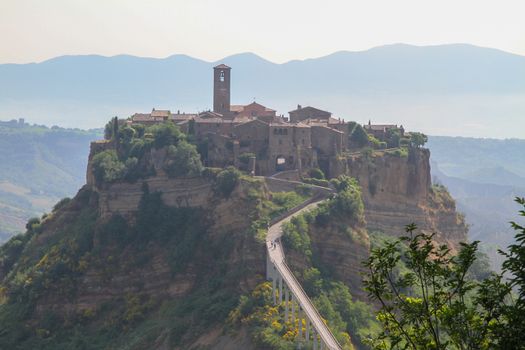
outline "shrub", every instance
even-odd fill
[[[215,179],[222,170],[222,168],[206,167],[205,167],[202,172],[202,176],[203,176],[210,179]]]
[[[332,215],[343,217],[348,217],[355,221],[364,221],[364,206],[362,201],[360,188],[356,180],[349,177],[345,176],[339,178],[339,182],[337,186],[339,192],[329,203],[329,210]]]
[[[317,168],[313,168],[308,171],[308,174],[310,178],[319,179],[325,179],[325,175],[321,169]]]
[[[376,138],[372,135],[368,135],[369,144],[373,149],[377,149],[386,148],[386,144],[387,143],[382,142]],[[383,143],[384,145],[385,147],[383,147]]]
[[[242,164],[247,165],[248,165],[250,158],[254,158],[255,156],[255,154],[253,153],[243,153],[239,156],[239,160]]]
[[[410,138],[406,137],[402,137],[404,138],[401,138],[399,143],[400,147],[406,147],[410,146]]]
[[[71,198],[67,197],[66,197],[62,199],[54,205],[52,211],[54,212],[63,207],[69,203],[71,202]]]
[[[98,183],[105,182],[111,182],[116,180],[122,177],[125,172],[125,164],[119,160],[117,154],[115,150],[106,150],[97,154],[93,158],[93,164],[94,174],[95,178]]]
[[[226,197],[230,195],[237,185],[241,176],[241,172],[234,167],[230,166],[222,171],[217,175],[216,184],[216,190],[221,194]]]
[[[304,184],[303,184],[296,186],[295,191],[296,193],[303,197],[308,197],[312,195],[312,187]]]
[[[304,288],[308,295],[312,296],[313,295],[317,295],[321,292],[322,286],[321,272],[316,268],[312,267],[304,270],[303,272]]]
[[[195,146],[190,144],[185,141],[181,141],[178,146],[170,145],[167,152],[168,156],[165,168],[169,176],[173,177],[186,176],[194,176],[199,175],[202,171],[203,167],[201,162],[199,153],[197,151]]]
[[[39,226],[40,224],[40,219],[37,217],[32,217],[34,218],[30,218],[26,224],[25,228],[29,231],[34,231],[35,227]]]
[[[388,149],[387,154],[402,158],[404,157],[404,158],[408,157],[408,149],[404,147],[400,147],[393,150],[389,150]]]
[[[155,148],[159,149],[165,146],[173,145],[177,145],[180,140],[184,139],[184,135],[180,130],[175,124],[171,122],[166,123],[158,124],[148,127],[145,131],[146,133],[150,133],[153,135]]]
[[[295,250],[304,254],[308,257],[312,255],[310,238],[308,232],[308,223],[304,215],[294,217],[291,221],[283,226],[283,238],[285,245],[290,247]]]

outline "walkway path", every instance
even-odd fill
[[[326,348],[336,350],[340,350],[341,347],[309,298],[285,262],[285,257],[280,238],[283,232],[283,224],[289,222],[292,218],[315,208],[326,199],[320,198],[297,211],[291,210],[292,213],[274,224],[269,228],[266,241],[269,261],[269,266],[275,268],[280,279],[279,290],[279,298],[282,302],[283,288],[283,280],[292,295],[292,313],[294,313],[293,299],[297,300],[300,307],[299,312],[301,316],[300,308],[305,314],[307,319],[306,326],[306,338],[309,342],[309,322],[313,328],[312,339],[314,342],[314,349],[317,348],[317,334],[321,337],[320,349]],[[288,292],[285,290],[286,318],[288,318]],[[276,276],[274,273],[273,278],[274,290],[276,285]],[[302,329],[299,329],[299,337],[302,333]]]

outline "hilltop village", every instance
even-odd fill
[[[0,337],[0,349],[77,349],[79,344],[93,344],[93,349],[263,349],[321,348],[328,349],[363,349],[370,327],[378,327],[361,281],[363,262],[369,258],[370,247],[388,236],[400,236],[411,221],[423,232],[435,233],[435,240],[455,248],[466,239],[467,227],[462,216],[456,212],[454,201],[442,186],[431,186],[429,150],[422,148],[426,136],[392,125],[362,125],[341,120],[320,109],[299,106],[286,117],[257,103],[240,106],[230,105],[230,68],[222,64],[214,68],[214,111],[188,114],[156,109],[146,114],[135,114],[126,119],[115,118],[106,125],[104,139],[91,143],[86,183],[74,198],[60,200],[49,214],[29,220],[26,232],[7,244],[0,266],[0,287],[9,309],[0,309],[0,323],[8,337]],[[356,315],[355,327],[346,325]]]
[[[314,107],[297,105],[296,109],[288,112],[289,116],[278,115],[275,110],[255,102],[245,105],[234,105],[230,104],[231,68],[223,63],[213,68],[213,111],[206,111],[198,113],[173,113],[169,110],[153,110],[149,113],[137,113],[121,123],[150,125],[172,121],[185,133],[193,136],[200,145],[199,149],[205,166],[214,167],[224,167],[232,165],[258,175],[270,175],[281,171],[320,168],[328,175],[333,163],[341,154],[362,148],[370,143],[374,148],[381,149],[398,147],[405,134],[403,126],[391,125],[374,125],[370,122],[362,127],[353,122],[346,122],[340,118],[333,117],[332,113]]]

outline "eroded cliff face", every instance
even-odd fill
[[[390,235],[399,236],[403,234],[405,226],[413,222],[423,231],[436,233],[438,240],[450,243],[455,246],[461,241],[466,241],[468,229],[462,217],[456,210],[455,202],[443,188],[432,187],[429,162],[430,152],[426,149],[411,149],[408,156],[401,156],[385,153],[381,153],[367,157],[360,155],[353,156],[348,159],[347,170],[348,174],[358,180],[362,188],[362,195],[365,206],[365,217],[369,231],[380,231]]]
[[[195,207],[200,213],[194,218],[206,222],[205,232],[197,244],[187,265],[181,270],[174,273],[169,261],[170,251],[163,247],[162,242],[152,241],[139,248],[141,254],[147,260],[143,267],[135,261],[138,251],[129,247],[118,251],[105,246],[95,232],[95,248],[103,250],[101,261],[87,267],[81,279],[75,299],[70,303],[59,300],[60,308],[77,311],[86,308],[95,308],[105,300],[128,293],[143,293],[151,297],[167,297],[174,298],[187,296],[198,281],[206,275],[216,275],[228,274],[232,271],[245,270],[251,273],[241,273],[229,282],[234,285],[238,283],[239,292],[248,292],[257,284],[265,273],[265,257],[264,246],[247,233],[252,223],[248,219],[255,213],[255,203],[247,196],[251,184],[241,183],[227,199],[214,196],[210,188],[210,182],[202,189],[204,181],[200,179],[171,181],[165,179],[153,178],[145,182],[149,184],[161,184],[167,188],[151,186],[150,191],[163,191],[161,198],[165,205],[186,208]],[[143,191],[126,192],[127,187],[135,189],[139,184],[119,184],[111,185],[107,190],[99,191],[93,208],[101,213],[97,225],[103,225],[112,215],[126,215],[132,224]],[[204,194],[208,201],[179,202],[171,203],[171,194],[176,193],[181,184],[187,185],[179,191]],[[54,231],[50,224],[50,230],[45,229],[39,237],[53,240]],[[39,307],[46,308],[54,303],[39,302]],[[219,257],[223,266],[218,266],[214,263]],[[75,215],[66,211],[59,215]],[[139,197],[130,199],[131,195]]]

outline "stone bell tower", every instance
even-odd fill
[[[226,117],[230,115],[230,76],[231,68],[223,64],[214,67],[214,83],[213,106],[213,111],[221,114]]]

